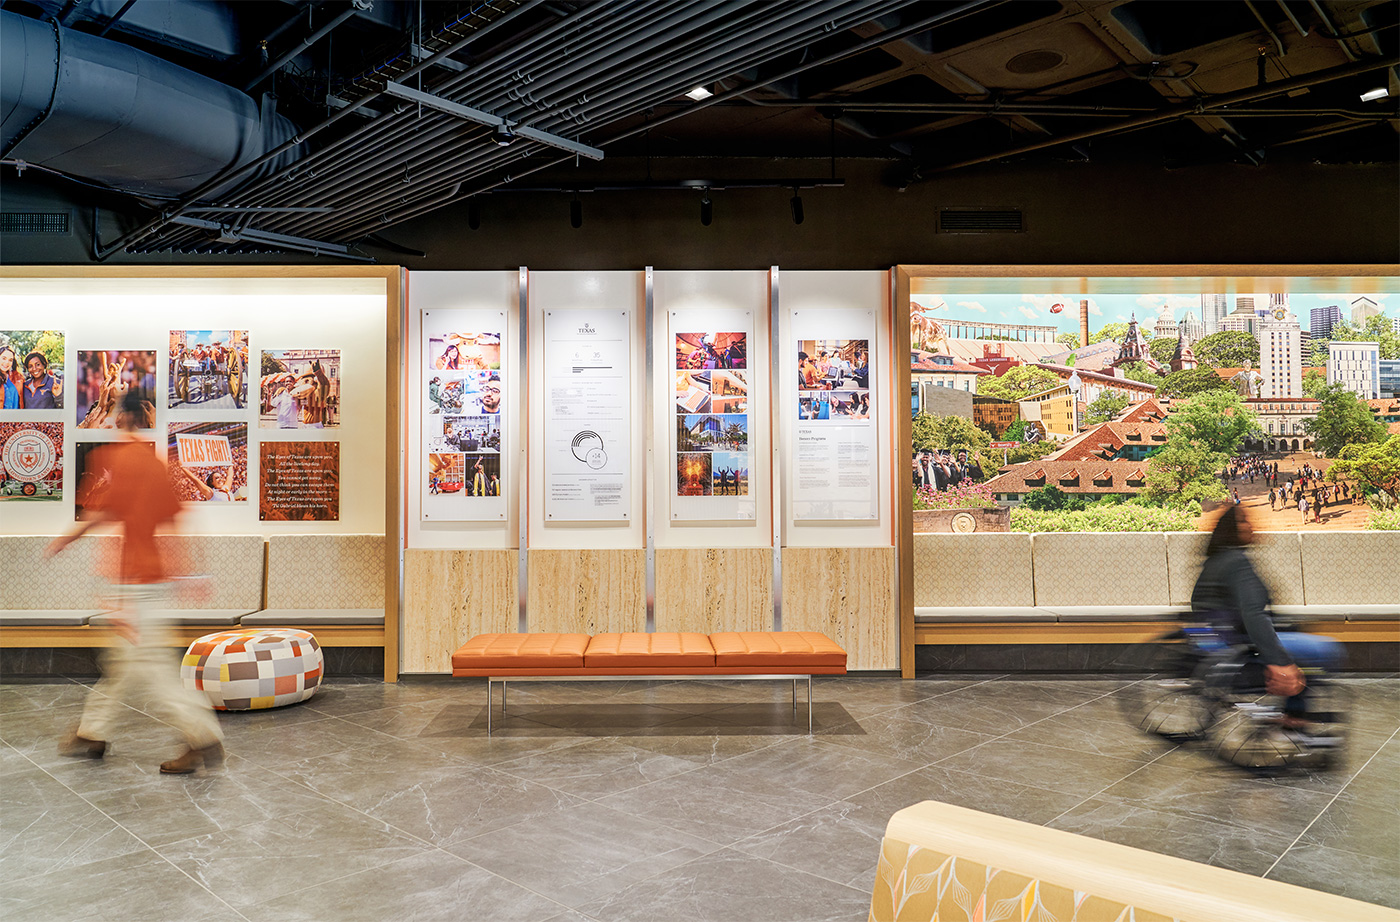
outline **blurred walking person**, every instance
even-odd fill
[[[88,518],[72,532],[55,540],[46,551],[50,557],[101,523],[119,524],[122,536],[121,551],[112,588],[122,608],[113,625],[124,642],[104,651],[102,678],[88,697],[78,726],[59,742],[60,754],[102,759],[125,702],[140,697],[150,702],[154,715],[172,725],[184,738],[187,750],[180,756],[160,764],[161,773],[188,774],[203,766],[215,766],[223,759],[222,734],[207,698],[184,687],[169,646],[168,626],[159,612],[167,607],[171,574],[157,541],[157,530],[173,522],[180,508],[166,470],[149,443],[134,436],[143,414],[139,393],[129,391],[123,395],[117,423],[125,438],[92,452],[93,478],[84,482],[78,500]],[[91,487],[105,481],[102,491]]]

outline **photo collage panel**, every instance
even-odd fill
[[[497,332],[451,333],[429,336],[425,359],[426,395],[423,436],[427,455],[428,496],[456,494],[467,497],[498,497],[502,495],[500,454],[503,446],[502,418],[503,382],[501,375],[501,335]]]
[[[798,419],[802,421],[828,421],[834,423],[866,423],[871,417],[869,378],[869,342],[863,339],[835,339],[831,340],[801,340],[798,344]]]
[[[341,374],[340,351],[328,349],[287,349],[283,350],[263,350],[261,356],[259,386],[259,427],[267,429],[322,429],[339,427],[341,416]]]
[[[747,363],[747,334],[727,332],[676,333],[675,340],[676,464],[678,496],[746,496],[749,492],[749,426],[748,409],[750,378]]]
[[[247,330],[182,330],[169,332],[167,409],[227,409],[242,410],[247,404],[249,348]]]

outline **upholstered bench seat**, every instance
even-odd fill
[[[1050,610],[1031,606],[949,606],[945,607],[915,607],[915,623],[974,623],[978,622],[997,623],[1052,622],[1057,618]]]
[[[384,625],[384,608],[346,609],[300,609],[278,608],[261,610],[245,615],[239,623],[249,626],[301,625],[308,626],[349,625]]]
[[[676,667],[707,668],[715,665],[715,650],[708,635],[697,633],[662,632],[658,633],[606,633],[594,636],[589,641],[584,653],[584,668],[601,670]]]
[[[1179,620],[1191,612],[1190,606],[1150,605],[1105,605],[1101,606],[1050,606],[1046,609],[1053,613],[1058,622],[1128,622],[1173,621]]]
[[[502,710],[505,711],[505,688],[508,681],[625,679],[631,677],[793,679],[793,706],[796,711],[796,685],[798,678],[807,678],[809,734],[812,730],[811,679],[814,674],[845,674],[847,654],[841,647],[819,632],[730,632],[707,635],[695,633],[630,633],[589,635],[566,633],[476,635],[452,654],[453,676],[487,678],[487,731],[491,734],[491,685],[502,682]]]
[[[71,626],[82,626],[88,623],[91,618],[102,614],[102,609],[0,609],[0,627],[21,627],[44,626],[50,627]]]
[[[1392,604],[1366,604],[1329,606],[1344,612],[1348,621],[1383,621],[1400,619],[1400,603]]]
[[[1347,607],[1332,605],[1272,605],[1271,610],[1275,616],[1292,621],[1305,622],[1342,622],[1347,620]]]
[[[155,610],[151,613],[158,616],[167,623],[179,626],[212,627],[237,625],[241,618],[249,614],[251,610],[244,608],[234,609],[171,609]],[[108,626],[119,613],[108,611],[93,616],[88,623],[94,626]]]

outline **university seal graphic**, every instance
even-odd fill
[[[4,444],[2,464],[11,479],[34,484],[44,479],[53,469],[57,459],[57,452],[52,440],[42,432],[30,429],[22,429]]]

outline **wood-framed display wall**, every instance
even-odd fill
[[[761,271],[485,272],[410,272],[407,277],[405,418],[403,672],[450,672],[450,652],[475,633],[526,631],[638,631],[813,630],[826,632],[848,649],[852,670],[893,671],[899,669],[895,562],[894,377],[898,355],[891,347],[890,272]],[[800,397],[798,355],[804,343],[866,359],[865,369],[830,373],[828,405],[845,409],[818,421],[842,437],[842,456],[861,460],[831,474],[839,496],[860,499],[829,510],[806,507],[794,473],[811,436],[795,427]],[[457,481],[443,481],[438,471],[496,464],[477,435],[499,424],[500,494],[457,500]],[[495,345],[495,322],[503,332],[490,369],[470,373],[442,368],[449,340]],[[504,396],[498,413],[485,413],[470,391],[482,375]],[[579,491],[621,489],[626,501],[580,512]],[[572,366],[558,360],[596,334],[627,349],[588,349]],[[572,427],[562,400],[591,408],[601,425]],[[604,367],[624,396],[582,379]],[[452,377],[466,382],[444,401],[442,389]],[[433,511],[447,503],[454,510],[448,520]],[[448,315],[460,330],[436,326]],[[626,472],[608,486],[602,474]],[[809,464],[808,481],[825,475]],[[599,478],[580,465],[597,462]],[[455,495],[442,500],[444,482]]]
[[[912,345],[910,298],[934,290],[950,299],[981,294],[1043,295],[1051,292],[1077,298],[1104,294],[1197,295],[1214,294],[1233,297],[1247,293],[1343,294],[1395,293],[1400,279],[1400,265],[1205,265],[1100,265],[948,266],[899,264],[893,271],[894,342]],[[900,658],[902,673],[907,679],[914,676],[915,629],[914,612],[914,551],[911,477],[900,476],[897,533]],[[993,625],[961,632],[957,642],[992,644],[1093,642],[1093,631],[1064,631],[1048,634],[1038,626]],[[906,360],[894,370],[898,428],[896,449],[903,458],[912,444],[911,368]],[[1077,310],[1077,301],[1063,306],[1068,311]],[[1094,318],[1093,327],[1101,326],[1106,318]]]
[[[401,371],[402,270],[398,267],[86,266],[0,266],[0,330],[62,329],[65,336],[65,405],[62,410],[6,411],[5,420],[63,423],[65,452],[71,460],[79,431],[84,442],[110,440],[115,434],[76,429],[78,353],[87,350],[152,350],[156,353],[157,443],[163,447],[169,422],[221,420],[224,415],[247,427],[247,502],[190,504],[179,527],[192,535],[368,535],[371,559],[382,545],[384,625],[314,627],[328,646],[384,647],[384,680],[396,681],[399,674]],[[323,521],[261,521],[259,506],[256,447],[288,439],[337,443],[339,490],[337,518]],[[336,389],[339,415],[335,428],[280,433],[262,420],[257,399],[261,354],[266,351],[334,350],[342,373]],[[174,330],[247,330],[247,403],[237,410],[167,407],[169,335]],[[74,523],[75,463],[65,463],[62,502],[0,505],[0,535],[62,534]],[[36,628],[43,636],[19,636],[24,628],[6,629],[6,646],[99,646],[84,629]]]

